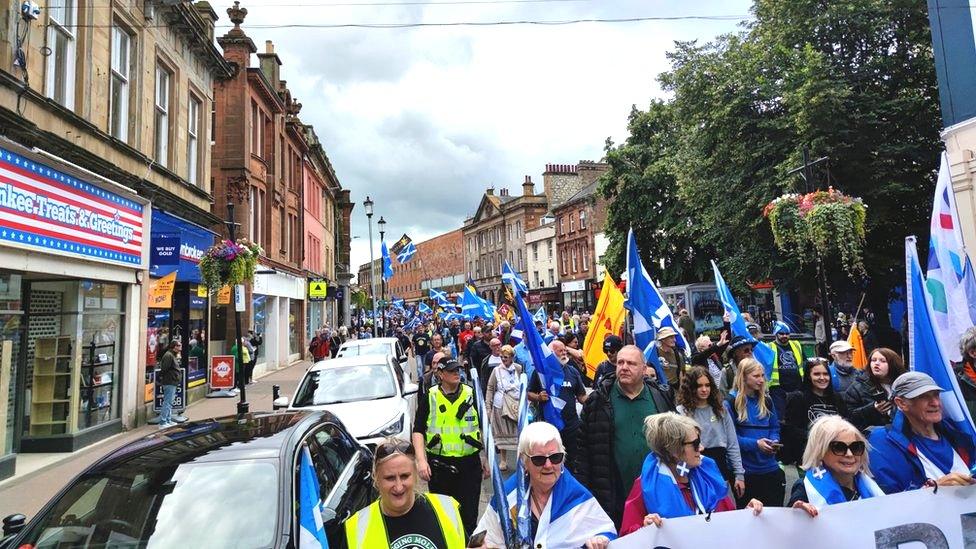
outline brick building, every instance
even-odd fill
[[[301,106],[280,77],[281,62],[269,40],[263,53],[257,54],[258,66],[252,66],[252,56],[258,49],[241,27],[248,11],[236,3],[227,10],[234,27],[216,40],[224,50],[224,58],[239,69],[234,77],[215,85],[216,121],[213,155],[214,200],[213,213],[219,216],[228,216],[227,203],[234,203],[234,219],[239,225],[238,235],[247,237],[261,245],[264,251],[254,283],[249,287],[244,326],[264,334],[264,344],[259,348],[256,371],[271,370],[288,364],[299,357],[305,347],[305,300],[307,285],[303,267],[304,219],[303,194],[305,158],[310,149],[304,126],[298,118]],[[216,333],[218,326],[214,326],[215,336],[233,340],[233,316],[228,314],[225,334]]]
[[[562,306],[566,308],[592,310],[595,305],[594,291],[597,279],[597,249],[596,234],[602,233],[606,222],[606,202],[597,191],[599,176],[608,169],[605,163],[581,162],[577,167],[578,181],[584,184],[583,188],[552,209],[552,214],[555,219],[555,237]]]
[[[551,190],[547,185],[543,194],[535,194],[534,185],[528,175],[522,185],[522,195],[511,195],[506,187],[500,190],[496,196],[494,187],[487,189],[474,216],[465,220],[462,230],[463,242],[463,260],[467,275],[472,277],[481,295],[492,302],[500,302],[502,293],[501,273],[505,260],[526,279],[525,244],[525,231],[535,228],[549,207],[548,196]]]
[[[415,302],[428,299],[430,287],[453,292],[463,291],[465,275],[462,247],[462,229],[457,229],[416,244],[418,252],[405,264],[397,264],[394,257],[394,274],[387,284],[387,296],[394,295],[399,298],[404,298],[406,302]]]

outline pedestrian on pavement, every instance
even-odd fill
[[[824,358],[815,357],[807,360],[802,388],[798,391],[789,394],[787,398],[786,414],[781,433],[784,446],[779,455],[780,461],[785,464],[794,464],[801,465],[809,431],[816,420],[825,415],[847,416],[847,409],[842,397],[834,391],[827,362]]]
[[[695,420],[701,429],[700,435],[704,449],[702,453],[714,461],[736,496],[741,496],[745,488],[744,473],[738,439],[732,419],[723,403],[723,398],[709,372],[699,365],[690,369],[677,394],[677,412]]]
[[[340,330],[345,327],[341,327],[337,330],[332,330],[331,334],[329,338],[329,354],[331,358],[335,358],[344,340],[341,334]]]
[[[803,367],[807,359],[799,342],[791,339],[791,329],[785,322],[777,321],[774,325],[773,333],[776,340],[770,345],[773,353],[772,373],[770,379],[766,380],[769,394],[773,402],[778,418],[785,418],[786,395],[801,388],[804,371]]]
[[[639,475],[646,449],[642,426],[644,418],[651,414],[675,410],[671,397],[656,384],[644,377],[645,362],[641,349],[633,345],[626,345],[617,354],[617,369],[614,374],[605,376],[583,404],[579,440],[579,449],[576,474],[582,484],[586,486],[618,527],[621,522],[625,500],[633,479]]]
[[[560,398],[565,404],[559,414],[563,421],[563,426],[560,430],[560,436],[566,450],[566,467],[571,471],[576,471],[578,455],[578,438],[580,426],[580,418],[575,404],[585,402],[587,394],[583,380],[577,369],[570,364],[568,353],[564,344],[558,339],[550,343],[549,347],[552,352],[560,361],[563,371],[563,381],[559,395],[549,395],[541,378],[542,373],[537,369],[528,381],[527,399],[536,404],[540,408],[553,397]],[[542,417],[540,412],[536,417]]]
[[[783,506],[785,494],[785,475],[776,458],[776,453],[782,446],[780,442],[780,425],[778,416],[766,389],[764,367],[756,359],[746,358],[739,363],[734,389],[726,401],[726,407],[733,420],[737,435],[745,473],[745,489],[742,495],[737,497],[737,505],[742,509],[753,498],[760,500],[766,506]]]
[[[940,486],[967,486],[975,483],[971,472],[976,464],[976,440],[944,417],[940,395],[944,391],[929,375],[915,370],[900,375],[892,385],[892,397],[897,408],[891,425],[883,429],[875,429],[869,434],[870,458],[878,485],[888,494],[921,488],[924,484],[933,482]]]
[[[253,377],[253,373],[259,353],[259,349],[263,344],[263,335],[253,330],[249,330],[248,337],[246,343],[244,344],[249,345],[248,349],[250,353],[250,359],[246,364],[246,383],[251,383]]]
[[[884,426],[891,423],[894,410],[891,393],[893,382],[907,371],[902,360],[895,351],[887,348],[880,348],[872,351],[869,357],[869,367],[860,372],[843,396],[852,423],[864,432],[871,426]]]
[[[597,367],[593,383],[593,387],[599,386],[603,378],[610,374],[615,374],[617,354],[624,344],[622,339],[616,335],[611,334],[604,337],[603,350],[607,357],[605,361],[601,362]]]
[[[832,361],[829,366],[833,389],[839,395],[843,395],[850,386],[855,381],[858,371],[853,365],[854,349],[848,341],[844,340],[838,340],[831,344],[829,350]]]
[[[677,390],[681,381],[681,377],[684,373],[685,369],[685,357],[683,351],[677,347],[676,339],[677,333],[674,329],[668,326],[662,326],[657,333],[657,346],[658,356],[668,384]]]
[[[643,459],[640,474],[634,479],[625,504],[620,535],[626,535],[651,524],[661,528],[665,519],[737,510],[735,504],[729,495],[727,484],[714,460],[702,453],[701,427],[694,419],[681,414],[667,412],[645,417],[643,422],[644,440],[650,450]],[[747,505],[758,516],[761,512],[764,504],[753,498]]]
[[[435,493],[418,494],[415,487],[418,471],[415,449],[409,442],[396,439],[392,439],[377,446],[374,453],[373,470],[373,481],[379,495],[378,499],[345,521],[345,542],[348,549],[364,548],[413,547],[451,549],[464,547],[466,539],[457,501],[452,497]]]
[[[163,396],[158,425],[160,429],[175,425],[172,414],[177,387],[182,384],[182,377],[179,369],[182,345],[178,339],[172,339],[167,345],[167,349],[159,362],[159,377],[156,381],[162,386]]]
[[[499,352],[501,361],[500,365],[492,369],[486,384],[487,388],[485,404],[489,411],[489,418],[495,443],[500,452],[499,468],[506,471],[508,467],[506,451],[515,452],[518,435],[519,401],[521,390],[520,377],[523,371],[522,366],[514,362],[514,350],[509,344],[501,347]]]
[[[479,417],[473,389],[460,381],[460,365],[455,359],[447,359],[438,364],[439,384],[431,387],[425,399],[419,399],[415,416],[412,438],[421,478],[428,482],[430,491],[455,497],[459,504],[465,532],[471,533],[477,523],[482,479],[488,476],[487,462],[483,454],[482,419]]]
[[[526,426],[519,437],[518,452],[528,477],[528,493],[532,547],[605,549],[611,540],[616,538],[616,527],[592,495],[565,467],[565,448],[557,430],[550,423],[536,422]],[[493,506],[489,505],[476,528],[475,532],[486,532],[485,542],[482,547],[505,547],[505,539],[499,518]],[[517,479],[514,474],[504,485],[508,501],[515,496]]]
[[[247,342],[244,338],[240,338],[231,348],[231,353],[234,357],[235,363],[235,376],[239,377],[243,376],[242,380],[245,385],[250,384],[251,380],[248,374],[249,366],[252,362],[252,357]],[[237,351],[240,344],[240,355]]]
[[[817,516],[820,509],[830,505],[885,495],[871,476],[867,451],[867,441],[862,433],[853,425],[839,416],[822,416],[811,426],[808,440],[802,458],[802,468],[806,471],[793,485],[788,506],[802,509],[812,517]]]
[[[324,360],[329,354],[329,344],[328,337],[322,329],[317,330],[309,345],[309,351],[312,357],[312,362],[318,362]]]

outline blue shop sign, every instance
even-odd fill
[[[199,283],[201,279],[198,265],[205,252],[215,241],[216,233],[159,209],[153,208],[151,227],[150,276],[160,277],[177,271],[177,281]]]

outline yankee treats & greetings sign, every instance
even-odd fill
[[[144,266],[143,241],[144,217],[144,205],[108,191],[100,187],[0,147],[0,243],[60,255],[76,255],[90,260],[124,265],[137,268]]]

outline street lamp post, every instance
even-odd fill
[[[382,327],[383,331],[382,335],[385,336],[387,332],[386,327],[386,317],[385,312],[386,308],[385,291],[385,264],[381,269],[381,301],[383,308],[381,312],[382,316]],[[380,232],[381,246],[384,242],[385,227],[386,223],[383,217],[381,216],[378,222],[379,234]]]
[[[371,221],[373,214],[373,202],[368,195],[363,204],[368,220],[369,247],[370,249],[370,266],[369,270],[370,276],[370,290],[372,298],[373,326],[373,336],[377,338],[376,295],[373,247],[372,232],[372,225]]]
[[[241,371],[237,381],[240,395],[240,399],[237,405],[237,413],[240,415],[249,413],[249,405],[246,399],[245,371],[246,367],[243,360],[243,338],[241,322],[241,314],[237,307],[237,300],[235,294],[234,305],[235,328],[236,342],[236,359]],[[224,222],[227,226],[231,243],[236,241],[236,228],[238,224],[235,222],[234,213],[235,208],[233,202],[228,202],[227,209],[228,221]]]

